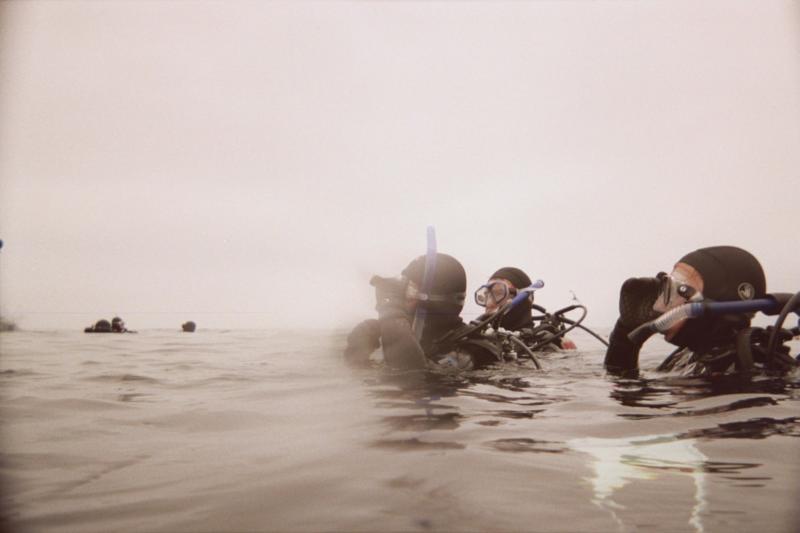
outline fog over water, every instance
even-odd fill
[[[619,285],[625,278],[669,269],[684,253],[702,246],[731,243],[749,249],[763,262],[771,291],[800,290],[796,212],[800,161],[800,3],[795,1],[645,2],[291,2],[60,2],[0,3],[0,294],[0,312],[26,329],[79,328],[119,313],[131,328],[175,328],[190,318],[202,328],[345,327],[372,313],[373,294],[367,283],[373,273],[392,275],[425,250],[425,225],[436,226],[440,250],[458,257],[466,267],[470,293],[499,266],[516,265],[547,284],[536,300],[549,308],[568,304],[573,290],[589,309],[588,325],[612,325]]]

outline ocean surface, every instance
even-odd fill
[[[341,359],[345,331],[232,331],[202,329],[193,334],[159,330],[122,335],[69,332],[13,332],[0,334],[0,512],[3,530],[26,532],[343,531],[725,531],[792,532],[800,530],[800,376],[749,381],[686,379],[647,372],[638,380],[613,380],[602,371],[603,346],[589,336],[575,335],[579,351],[542,357],[543,371],[520,365],[469,373],[394,373],[378,369],[351,369]],[[650,340],[642,357],[642,369],[653,369],[670,350],[662,341]]]

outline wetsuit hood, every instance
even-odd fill
[[[746,300],[763,297],[766,293],[766,281],[764,271],[758,260],[751,254],[743,249],[732,246],[716,246],[696,250],[682,257],[679,262],[692,266],[703,278],[703,294],[705,298],[719,301]]]
[[[457,315],[462,311],[466,287],[466,273],[461,263],[450,255],[437,253],[432,281],[427,290],[429,294],[444,297],[450,301],[420,301],[418,305],[424,306],[429,315]],[[415,258],[402,272],[403,276],[422,288],[425,269],[426,255]]]

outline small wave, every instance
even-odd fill
[[[39,374],[29,369],[21,369],[17,370],[13,369],[9,369],[0,371],[0,377],[16,377],[37,375]]]
[[[406,430],[421,431],[441,429],[446,430],[450,430],[458,428],[463,417],[457,413],[444,413],[442,414],[427,414],[400,416],[388,416],[383,418],[384,422],[396,430]]]
[[[564,443],[536,440],[528,438],[509,438],[507,439],[500,439],[487,442],[486,445],[499,451],[517,453],[523,452],[532,453],[563,453],[566,449]]]
[[[142,398],[147,397],[153,395],[142,393],[126,393],[118,395],[117,400],[121,402],[127,402],[142,401]]]
[[[770,397],[757,397],[739,400],[726,404],[707,408],[679,410],[678,412],[658,414],[624,413],[619,415],[620,417],[635,420],[644,420],[662,417],[704,416],[731,412],[743,409],[773,405],[778,405],[778,401]]]
[[[495,393],[471,391],[463,391],[460,393],[464,396],[471,396],[483,400],[495,403],[504,403],[528,406],[545,406],[553,403],[553,400],[538,398],[530,396],[526,396],[514,397]]]
[[[3,468],[13,471],[19,470],[23,471],[27,470],[38,471],[44,468],[71,468],[80,467],[92,464],[96,461],[96,457],[82,456],[73,454],[61,453],[4,453],[2,456],[2,464]]]
[[[184,380],[182,383],[173,385],[175,389],[189,389],[211,387],[217,385],[244,384],[258,381],[258,377],[242,374],[230,374],[222,374],[195,380]]]
[[[529,419],[533,418],[536,414],[541,413],[545,411],[543,408],[538,410],[525,410],[521,411],[507,410],[502,410],[494,411],[490,412],[491,415],[502,418],[519,419]]]
[[[130,422],[132,425],[139,426],[143,425],[168,429],[175,432],[198,433],[214,433],[238,430],[248,430],[253,428],[264,427],[268,421],[268,417],[260,413],[245,411],[228,410],[215,412],[197,409],[192,411],[185,411],[179,414],[162,416],[154,418],[141,419]]]
[[[800,417],[792,417],[781,419],[763,417],[740,421],[720,424],[712,428],[693,430],[680,434],[680,438],[703,438],[708,439],[735,438],[764,439],[773,435],[778,435],[794,437],[800,437]]]
[[[5,404],[11,406],[25,406],[29,408],[32,416],[44,416],[48,413],[56,410],[68,413],[73,412],[111,410],[128,408],[115,402],[78,398],[41,399],[28,396],[5,400]]]
[[[162,381],[146,376],[126,373],[124,374],[106,374],[84,378],[83,379],[87,381],[108,382],[138,382],[154,384],[160,384]]]
[[[445,442],[441,441],[437,442],[421,441],[415,437],[408,439],[383,439],[374,441],[371,447],[404,451],[427,450],[465,449],[465,445],[453,442]]]

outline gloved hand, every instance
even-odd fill
[[[347,345],[344,352],[345,360],[350,364],[358,366],[368,366],[370,363],[370,354],[380,347],[380,325],[378,320],[372,319],[364,321],[357,325],[347,337]]]
[[[619,323],[632,330],[642,324],[658,317],[661,314],[653,310],[653,306],[660,293],[662,282],[659,278],[630,278],[623,283],[620,292],[619,306],[620,316]]]
[[[406,289],[408,284],[407,280],[396,278],[385,278],[378,276],[373,276],[369,283],[375,287],[376,299],[376,309],[381,320],[395,318],[408,318],[409,315],[406,309]]]

